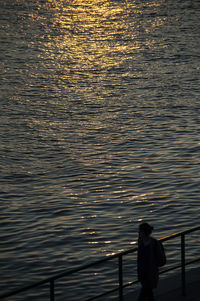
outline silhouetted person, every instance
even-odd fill
[[[141,283],[142,287],[140,293],[138,301],[154,301],[153,289],[157,287],[159,276],[159,269],[158,271],[159,266],[163,266],[166,262],[165,253],[162,244],[157,240],[151,236],[152,230],[154,228],[147,223],[142,223],[139,227],[138,250],[138,257],[137,261],[138,273],[138,279]]]

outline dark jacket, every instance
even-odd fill
[[[157,249],[158,241],[154,238],[150,237],[150,242],[149,244],[145,246],[141,240],[138,241],[138,256],[137,261],[138,279],[141,283],[143,286],[151,288],[156,288],[158,283],[159,275],[157,259]]]

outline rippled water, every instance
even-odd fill
[[[76,0],[72,1],[40,0],[0,0],[0,41],[1,81],[0,158],[1,200],[0,204],[1,246],[1,292],[7,291],[8,287],[13,288],[38,280],[62,268],[66,268],[92,260],[116,250],[129,248],[136,242],[138,223],[146,219],[155,226],[155,236],[160,237],[199,223],[200,165],[200,120],[199,79],[200,63],[199,48],[200,4],[198,0],[172,1],[153,1]],[[80,300],[79,295],[74,298]]]

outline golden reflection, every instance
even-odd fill
[[[128,244],[133,245],[137,244],[137,241],[135,241],[131,242]]]
[[[47,34],[47,41],[45,41],[45,52],[40,55],[47,59],[53,59],[55,64],[65,72],[59,75],[65,80],[66,74],[71,71],[75,72],[83,70],[92,71],[102,70],[119,67],[123,60],[127,60],[127,55],[145,47],[144,42],[140,39],[141,33],[142,21],[143,9],[142,4],[137,4],[132,1],[127,1],[117,2],[113,1],[85,0],[63,1],[49,0],[44,3],[38,2],[38,13],[34,17],[41,22]],[[149,20],[149,26],[144,30],[147,32],[164,24],[166,18],[156,17]],[[158,1],[145,2],[145,6],[153,7],[158,10],[159,5]],[[46,8],[46,19],[44,19],[44,13],[40,15],[40,10],[44,11]],[[146,44],[150,47],[152,43],[147,38]],[[79,79],[74,74],[73,81]],[[53,37],[50,31],[56,31]],[[48,40],[48,33],[50,35]]]
[[[93,242],[88,242],[88,244],[98,244],[100,243],[95,241]]]
[[[33,31],[36,37],[35,41],[33,36],[31,44],[34,50],[37,49],[38,62],[42,65],[33,71],[31,76],[33,82],[42,75],[42,80],[47,86],[43,85],[43,89],[53,89],[55,97],[70,97],[70,99],[79,99],[88,101],[97,100],[108,99],[109,95],[116,93],[112,86],[115,82],[115,87],[120,86],[122,80],[132,80],[139,75],[134,69],[134,61],[140,61],[140,55],[148,48],[156,49],[159,46],[159,50],[167,46],[163,39],[156,43],[154,39],[154,32],[161,29],[166,21],[166,17],[157,14],[162,1],[145,1],[145,4],[138,1],[82,0],[58,0],[41,1],[37,0],[35,4],[36,9],[30,11],[29,16],[34,25]],[[49,72],[43,73],[44,68],[51,71],[51,77]],[[40,37],[40,43],[36,45],[33,43],[38,43],[38,34]]]

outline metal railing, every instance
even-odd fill
[[[133,281],[123,284],[123,256],[131,253],[135,253],[137,251],[137,247],[131,249],[121,252],[116,253],[94,262],[84,265],[80,267],[68,270],[60,273],[28,286],[0,295],[0,299],[9,298],[7,297],[13,296],[31,289],[41,286],[41,285],[49,283],[50,293],[50,301],[55,301],[55,282],[56,280],[65,276],[69,276],[75,273],[80,272],[84,270],[104,263],[110,260],[117,258],[118,260],[118,287],[91,298],[86,301],[91,301],[107,295],[117,291],[118,290],[119,297],[119,301],[123,301],[123,289],[128,286],[138,283],[138,281]],[[159,240],[163,242],[174,239],[180,236],[181,240],[181,263],[177,265],[164,270],[161,272],[162,274],[176,269],[181,268],[182,295],[186,295],[186,286],[185,269],[186,265],[194,263],[200,260],[200,257],[187,262],[186,263],[185,256],[185,236],[195,231],[200,230],[200,225],[168,236]]]

